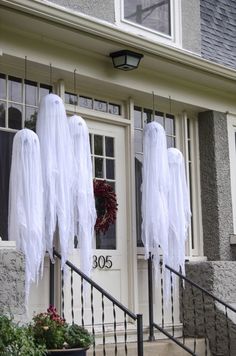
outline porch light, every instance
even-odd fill
[[[121,50],[121,51],[110,53],[110,57],[112,58],[114,68],[120,69],[126,71],[132,70],[138,68],[140,61],[143,56],[143,54],[141,54],[128,50]]]

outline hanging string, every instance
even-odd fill
[[[76,114],[76,109],[77,101],[76,86],[76,69],[74,69],[74,92],[75,96],[74,101],[74,114]]]
[[[25,120],[24,121],[26,122],[27,117],[26,112],[26,100],[27,90],[26,86],[27,76],[27,56],[25,56],[24,71],[25,72],[24,75],[24,97],[25,95],[24,100],[24,111],[25,109],[24,115],[25,113],[24,118]],[[25,125],[25,123],[23,124]]]
[[[152,102],[153,106],[152,104],[153,111],[152,116],[152,121],[155,121],[155,98],[154,91],[152,91],[152,95],[153,103]]]
[[[50,85],[51,89],[50,92],[52,93],[53,92],[52,79],[52,65],[50,62],[50,75],[49,73],[50,77]]]

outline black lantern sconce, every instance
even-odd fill
[[[112,59],[114,68],[120,69],[126,71],[132,70],[138,68],[140,61],[143,56],[143,54],[141,54],[128,50],[122,50],[120,51],[111,53],[110,56]]]

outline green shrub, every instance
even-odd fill
[[[11,319],[6,316],[0,316],[0,336],[1,334],[0,342],[0,356],[42,356],[46,355],[46,349],[44,345],[38,345],[35,343],[33,335],[30,328],[26,326],[20,326],[14,323],[12,319]]]
[[[66,331],[65,338],[67,345],[68,343],[69,348],[85,347],[85,348],[89,346],[93,343],[93,338],[89,332],[84,328],[75,324],[68,326]]]

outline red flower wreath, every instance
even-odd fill
[[[97,233],[101,233],[105,234],[111,225],[115,223],[116,219],[117,206],[118,206],[117,202],[116,195],[111,185],[104,180],[94,180],[94,192],[96,203],[97,214],[97,218],[95,226],[95,230]]]

